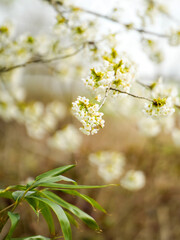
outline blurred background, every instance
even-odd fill
[[[107,210],[107,214],[95,211],[84,201],[76,198],[62,195],[65,199],[74,204],[95,218],[99,224],[101,232],[94,232],[81,223],[78,229],[73,227],[73,239],[80,240],[180,240],[180,232],[180,116],[177,110],[175,117],[156,121],[143,118],[142,110],[144,102],[140,100],[127,97],[105,104],[103,108],[105,123],[105,128],[100,130],[98,134],[93,136],[86,136],[79,131],[80,123],[73,117],[71,112],[72,102],[80,95],[92,98],[93,94],[84,87],[81,79],[86,78],[92,65],[98,60],[98,55],[94,57],[86,46],[83,51],[79,51],[71,57],[48,63],[35,63],[9,71],[0,74],[0,98],[1,102],[0,113],[0,188],[21,183],[25,183],[41,173],[62,165],[73,164],[78,165],[65,175],[72,178],[82,185],[98,185],[110,183],[117,183],[121,186],[101,189],[82,191],[95,199]],[[9,67],[29,61],[29,57],[42,55],[51,58],[63,52],[62,56],[73,53],[84,40],[96,41],[105,36],[109,35],[97,48],[106,50],[106,45],[115,44],[119,50],[127,53],[138,66],[138,81],[146,85],[152,84],[162,77],[168,89],[176,92],[175,97],[179,98],[180,58],[180,47],[172,44],[171,39],[144,34],[129,30],[123,26],[85,13],[70,16],[72,24],[88,21],[86,34],[80,36],[72,35],[66,28],[57,25],[57,10],[46,1],[38,0],[0,0],[0,25],[7,24],[12,28],[12,37],[9,41],[13,41],[13,47],[1,37],[0,46],[10,50],[4,54],[0,50],[0,67]],[[179,0],[165,1],[133,0],[115,1],[95,0],[88,1],[76,0],[69,3],[111,17],[126,24],[133,24],[137,27],[142,27],[157,33],[171,34],[171,31],[179,29],[180,18],[179,14],[180,4]],[[25,204],[21,204],[17,210],[21,215],[21,220],[14,235],[16,237],[39,235],[49,236],[48,228],[42,217],[38,219],[35,213]],[[140,183],[135,186],[123,185],[122,179],[130,169],[141,172]],[[149,96],[149,90],[135,82],[132,91],[138,95]],[[15,51],[10,51],[15,45],[19,46],[18,54],[22,53],[21,49],[28,49],[28,54],[17,56]],[[0,199],[0,210],[12,202],[6,199]],[[106,158],[109,166],[102,171],[99,162]],[[35,42],[31,50],[26,40],[32,37]],[[115,162],[122,162],[122,169],[116,169]],[[58,221],[55,229],[60,232]],[[111,36],[118,31],[117,36]]]

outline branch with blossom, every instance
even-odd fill
[[[104,127],[104,119],[103,124],[99,124],[99,118],[96,116],[100,116],[100,121],[102,122],[103,113],[99,111],[108,99],[109,98],[116,98],[117,96],[126,95],[142,100],[148,101],[150,103],[145,103],[143,111],[148,117],[156,118],[170,116],[175,112],[175,106],[177,106],[177,94],[173,95],[174,94],[171,90],[161,91],[157,90],[152,94],[151,98],[146,97],[137,95],[130,92],[132,85],[136,80],[137,70],[135,63],[131,61],[128,57],[121,56],[115,48],[112,48],[110,52],[105,52],[99,65],[95,67],[90,69],[90,75],[85,79],[83,81],[86,87],[96,94],[95,100],[102,103],[100,105],[91,103],[89,103],[89,99],[83,97],[78,97],[77,101],[73,103],[73,107],[72,109],[75,116],[83,124],[83,128],[79,128],[82,132],[88,135],[97,133],[99,129],[97,126]],[[143,87],[147,87],[152,90],[156,85],[155,83],[150,86],[143,85]],[[96,106],[96,110],[95,114],[91,110],[92,106]]]

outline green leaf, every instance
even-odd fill
[[[35,193],[34,191],[28,191],[24,196],[24,193],[26,192],[24,191],[16,191],[12,193],[12,196],[14,200],[18,200],[18,201],[23,197],[31,195]]]
[[[78,228],[79,226],[78,222],[76,220],[71,214],[66,211],[64,211],[68,218],[71,224],[75,225],[74,226]]]
[[[77,184],[75,181],[67,177],[61,175],[61,176],[50,177],[46,177],[39,180],[35,182],[35,183],[31,186],[36,187],[43,183],[53,183],[61,181],[71,182],[75,184]]]
[[[0,197],[12,199],[12,192],[5,189],[0,189]]]
[[[66,165],[68,166],[63,166],[49,171],[42,174],[36,177],[36,181],[37,180],[47,177],[52,177],[57,176],[69,170],[74,167],[76,166],[74,165]]]
[[[8,216],[9,216],[11,222],[11,226],[8,234],[5,239],[6,240],[10,240],[13,233],[19,220],[20,220],[20,217],[18,213],[16,213],[8,212]]]
[[[13,238],[10,240],[33,240],[31,239],[40,240],[50,240],[50,238],[47,238],[43,236],[39,235],[35,236],[34,236],[22,238]]]
[[[18,190],[26,190],[26,186],[22,185],[12,185],[14,186],[9,186],[5,189],[9,190],[13,189]]]
[[[41,201],[39,205],[40,211],[41,215],[42,214],[48,225],[50,233],[53,235],[55,235],[55,230],[54,223],[51,211],[48,205],[42,202]]]
[[[84,194],[82,194],[75,190],[61,190],[62,192],[76,196],[80,197],[92,205],[92,207],[93,207],[105,213],[106,213],[106,210],[96,201],[90,197]]]
[[[65,201],[61,198],[55,194],[49,191],[42,191],[44,192],[40,194],[42,194],[50,200],[53,201],[59,205],[60,205],[64,208],[68,210],[78,217],[79,218],[86,224],[91,228],[97,230],[99,229],[99,227],[94,219],[90,216],[81,210],[77,207]]]
[[[32,208],[38,217],[39,217],[39,213],[41,213],[46,221],[48,225],[50,233],[53,235],[55,234],[55,230],[54,223],[51,211],[50,210],[50,209],[47,204],[43,204],[45,203],[39,201],[39,200],[32,198],[27,198],[25,199]]]
[[[39,206],[39,201],[35,199],[30,198],[32,199],[28,198],[30,199],[25,198],[25,199],[36,214],[39,218],[39,210],[38,212]]]
[[[53,188],[54,190],[65,189],[92,189],[103,188],[111,186],[115,186],[117,184],[113,184],[105,185],[97,186],[81,185],[73,185],[65,184],[55,183],[51,183],[45,182],[47,183],[40,183],[39,186],[47,187],[49,188]]]
[[[56,214],[62,229],[62,230],[65,240],[72,240],[72,237],[70,224],[68,219],[66,215],[61,207],[62,206],[60,206],[52,201],[48,200],[50,199],[39,197],[41,196],[30,196],[32,195],[25,197],[27,198],[31,198],[36,199],[48,205],[55,213]]]
[[[2,194],[9,191],[9,193],[10,191],[8,190],[15,190],[13,189],[18,190],[26,190],[26,187],[22,185],[14,185],[12,186],[8,186],[8,187],[4,189],[0,189],[0,194],[4,195]]]

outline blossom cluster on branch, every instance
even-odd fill
[[[179,106],[179,102],[178,90],[173,88],[174,87],[164,85],[161,79],[156,83],[154,83],[148,86],[151,91],[150,97],[141,96],[133,94],[130,91],[134,83],[137,79],[137,69],[135,64],[130,59],[121,57],[121,56],[115,48],[112,48],[108,55],[107,52],[102,56],[102,60],[97,67],[91,68],[90,74],[87,79],[83,79],[85,86],[89,89],[94,92],[96,101],[101,102],[100,107],[96,104],[96,111],[99,111],[108,99],[114,96],[129,96],[146,101],[143,111],[146,115],[153,118],[157,118],[171,116],[175,111],[175,106]],[[84,126],[87,119],[87,116],[83,113],[91,111],[91,105],[89,105],[89,99],[83,98],[88,104],[86,104],[86,107],[82,107],[82,102],[78,102],[81,98],[79,96],[77,101],[73,102],[73,107],[72,109],[75,117],[79,119]],[[88,121],[88,129],[94,128],[94,121]],[[88,135],[97,133],[97,131],[82,131]],[[101,116],[104,114],[96,112],[97,116],[99,113]],[[102,127],[105,125],[103,120],[103,125],[99,125]]]
[[[121,15],[119,9],[114,9],[111,14],[105,15],[75,6],[74,2],[70,1],[46,0],[54,9],[57,14],[54,25],[50,34],[32,36],[31,34],[24,34],[17,36],[12,24],[6,22],[0,26],[0,74],[1,80],[0,89],[1,93],[0,98],[0,115],[5,120],[16,120],[21,123],[25,124],[28,134],[34,138],[41,139],[53,131],[58,131],[56,128],[61,117],[56,114],[49,111],[49,105],[53,105],[57,113],[58,105],[63,116],[63,111],[62,103],[53,102],[45,105],[36,101],[26,102],[26,94],[25,90],[14,78],[17,72],[17,68],[25,67],[33,63],[37,63],[46,64],[47,68],[55,75],[62,79],[73,79],[73,74],[76,74],[89,66],[89,72],[84,74],[83,80],[84,84],[94,95],[93,100],[86,97],[79,97],[73,104],[72,111],[75,116],[82,124],[81,131],[88,135],[97,133],[105,124],[104,115],[102,111],[106,111],[108,103],[112,111],[118,101],[117,115],[122,111],[122,115],[133,115],[134,103],[128,98],[140,99],[145,103],[140,112],[144,112],[145,116],[140,118],[148,123],[146,124],[140,124],[141,120],[138,121],[138,125],[142,132],[147,133],[146,128],[148,124],[155,129],[150,135],[154,136],[158,134],[164,123],[157,120],[162,117],[173,118],[175,110],[179,108],[180,104],[178,86],[164,83],[160,80],[146,85],[144,91],[136,94],[135,89],[138,82],[137,68],[136,63],[129,58],[125,53],[119,51],[116,36],[120,32],[114,33],[110,32],[106,35],[102,33],[97,34],[97,29],[101,28],[98,24],[97,19],[104,19],[119,25],[124,26],[127,31],[135,31],[140,34],[143,34],[143,43],[146,49],[145,52],[150,55],[150,59],[158,63],[164,59],[158,58],[161,54],[155,40],[150,38],[153,36],[168,39],[169,43],[174,46],[179,45],[179,32],[178,28],[171,32],[170,29],[163,33],[157,33],[146,29],[149,19],[161,13],[165,18],[169,13],[165,5],[149,1],[146,2],[144,10],[145,15],[139,16],[141,25],[137,26],[131,23],[127,24],[121,21]],[[75,56],[81,51],[85,60],[90,59],[88,64],[80,64],[74,73],[63,59]],[[60,146],[61,136],[66,137],[66,131],[71,135],[70,127],[65,130],[59,130],[58,134],[52,135],[51,146]],[[57,64],[51,64],[58,60],[62,61]],[[149,34],[147,39],[146,34]]]

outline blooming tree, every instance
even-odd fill
[[[48,147],[75,153],[82,143],[82,137],[81,132],[86,135],[93,135],[98,133],[105,125],[106,114],[111,113],[124,115],[129,118],[133,115],[137,122],[138,130],[149,137],[157,136],[161,131],[170,132],[175,143],[180,146],[180,133],[179,126],[176,120],[180,106],[180,96],[178,83],[163,80],[161,76],[148,82],[140,79],[138,73],[140,68],[134,59],[120,49],[119,37],[123,31],[112,31],[107,29],[103,21],[120,26],[127,34],[132,31],[139,34],[141,46],[149,59],[156,64],[160,64],[163,60],[163,52],[158,44],[158,39],[166,40],[171,47],[178,47],[180,43],[180,34],[177,21],[173,17],[166,6],[159,1],[145,0],[143,7],[143,11],[137,15],[138,23],[130,22],[126,23],[122,20],[121,9],[115,6],[107,15],[76,5],[76,1],[54,0],[44,0],[43,2],[53,9],[56,15],[54,24],[50,32],[43,35],[22,34],[18,35],[12,22],[4,22],[0,27],[0,116],[5,122],[16,121],[25,127],[30,137],[39,140],[44,139]],[[110,183],[118,179],[121,186],[126,189],[135,191],[144,187],[146,181],[144,173],[140,170],[126,169],[125,162],[126,157],[121,153],[113,151],[101,151],[88,154],[88,158],[91,164],[96,167],[99,175],[104,181]],[[46,102],[33,100],[29,101],[26,89],[22,83],[28,67],[35,69],[37,65],[44,66],[50,75],[72,85],[76,82],[78,90],[74,88],[74,94],[71,102],[56,100]],[[66,117],[72,115],[81,123],[80,131],[71,123],[66,125],[63,129],[58,129],[58,124]],[[163,30],[152,30],[156,25],[157,17],[167,18],[173,25],[169,25]],[[35,188],[26,189],[21,198],[30,201],[25,193]],[[68,235],[64,234],[65,239],[71,239]],[[25,189],[21,187],[18,191]],[[18,200],[17,196],[13,199]],[[49,203],[41,199],[45,203]]]

